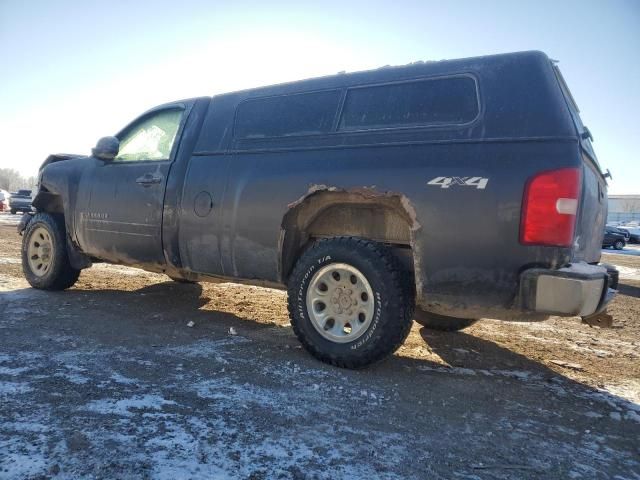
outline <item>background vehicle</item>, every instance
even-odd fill
[[[608,247],[612,247],[617,250],[622,250],[626,244],[625,237],[621,234],[609,229],[605,229],[605,231],[602,243],[602,247],[604,248]]]
[[[606,184],[579,113],[557,67],[540,51],[426,63],[321,78],[166,104],[151,109],[114,136],[101,139],[90,156],[52,155],[44,162],[34,205],[39,213],[23,218],[23,271],[32,287],[61,290],[74,284],[81,270],[95,261],[130,264],[188,281],[224,279],[287,288],[292,328],[307,350],[321,360],[343,367],[361,367],[393,353],[407,336],[413,319],[431,328],[458,330],[483,317],[537,321],[552,315],[591,317],[600,313],[613,296],[617,278],[614,268],[599,264],[606,209]],[[460,226],[475,232],[472,238],[461,231]]]
[[[637,244],[640,243],[640,226],[634,225],[636,226],[630,225],[619,226],[618,228],[623,231],[628,233],[629,237],[628,242]]]
[[[31,190],[21,189],[14,193],[12,193],[9,202],[9,206],[12,214],[19,212],[27,213],[32,211],[32,203]]]
[[[607,225],[605,228],[605,235],[608,231],[608,233],[614,233],[619,234],[623,236],[625,242],[629,242],[630,236],[630,232],[621,228],[620,228]]]
[[[9,209],[9,205],[10,193],[5,190],[0,189],[0,211],[6,211]]]

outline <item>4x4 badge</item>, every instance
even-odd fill
[[[435,185],[445,189],[449,188],[454,185],[465,186],[474,186],[478,189],[485,189],[489,179],[482,177],[436,177],[428,182],[427,181],[427,185]]]

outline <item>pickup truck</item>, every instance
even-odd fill
[[[617,273],[613,267],[599,264],[607,207],[607,185],[592,147],[590,134],[556,64],[542,52],[523,52],[449,61],[427,62],[326,77],[164,104],[145,112],[114,136],[100,139],[90,156],[51,155],[40,169],[34,216],[25,216],[18,229],[23,235],[22,260],[25,277],[34,288],[57,290],[70,287],[93,261],[135,266],[183,281],[233,281],[287,289],[290,318],[295,334],[312,355],[333,365],[350,368],[366,366],[394,352],[406,338],[414,319],[429,328],[459,330],[484,317],[535,322],[553,315],[593,318],[601,313],[615,293]]]
[[[32,211],[32,190],[19,190],[16,192],[11,194],[9,201],[9,206],[11,214],[15,214],[18,212],[28,213]]]

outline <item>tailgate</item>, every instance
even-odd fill
[[[32,200],[30,197],[14,196],[13,195],[10,199],[10,204],[12,205],[21,206],[30,205]]]

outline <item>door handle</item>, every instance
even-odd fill
[[[163,177],[149,173],[146,174],[136,179],[136,182],[144,187],[148,187],[154,184],[158,184],[162,182],[163,178]]]

